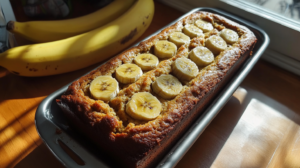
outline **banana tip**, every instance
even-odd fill
[[[9,31],[14,29],[14,21],[9,21],[6,26],[6,29]]]

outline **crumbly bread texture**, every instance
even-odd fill
[[[78,131],[86,137],[87,141],[91,141],[98,146],[101,152],[105,152],[124,167],[153,167],[200,114],[206,106],[210,103],[233,73],[235,72],[251,53],[257,39],[253,33],[247,28],[216,14],[205,12],[196,12],[186,17],[147,40],[142,42],[136,47],[130,48],[93,71],[72,83],[57,102],[60,107],[73,128]],[[121,65],[127,63],[134,63],[133,60],[138,54],[145,53],[153,53],[153,47],[158,40],[168,40],[169,36],[172,32],[182,32],[183,28],[186,24],[193,24],[200,19],[211,22],[214,28],[202,36],[191,38],[190,43],[180,46],[177,51],[176,55],[169,59],[161,60],[156,68],[146,72],[134,83],[125,85],[120,84],[120,91],[115,98],[108,102],[93,99],[89,92],[89,84],[97,77],[103,75],[110,75],[114,78],[116,69]],[[220,36],[220,31],[225,28],[230,29],[238,33],[239,38],[236,43],[228,45],[226,49],[215,56],[214,61],[205,67],[199,67],[199,72],[197,76],[190,81],[182,82],[183,88],[179,95],[170,100],[166,100],[153,93],[151,85],[158,77],[164,74],[172,74],[172,63],[177,59],[183,57],[188,57],[189,52],[194,48],[198,46],[205,46],[205,40],[212,35]],[[162,105],[162,110],[160,114],[156,119],[149,121],[137,120],[129,116],[126,112],[126,104],[136,92],[149,92],[158,98]]]

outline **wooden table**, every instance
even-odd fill
[[[177,168],[194,167],[300,167],[300,79],[299,77],[263,61],[259,61],[226,105],[177,165]],[[0,167],[54,167],[58,168],[63,166],[52,154],[42,142],[37,133],[34,122],[35,112],[38,105],[46,96],[86,73],[98,65],[93,66],[73,72],[54,76],[33,78],[20,77],[12,74],[0,66]],[[147,31],[138,41],[146,37],[183,14],[183,13],[159,3],[155,2],[156,11],[153,22]]]

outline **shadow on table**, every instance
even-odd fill
[[[198,139],[181,160],[176,167],[179,168],[185,168],[187,164],[199,167],[210,167],[214,161],[229,137],[235,126],[243,114],[244,110],[240,103],[238,99],[234,97],[231,97],[228,102],[219,113],[206,129],[200,136]],[[233,106],[236,110],[230,110]]]
[[[197,167],[218,167],[222,165],[225,167],[236,166],[236,158],[243,158],[252,148],[259,147],[264,155],[258,155],[257,151],[253,151],[254,154],[243,160],[240,164],[249,165],[256,167],[263,167],[272,161],[273,161],[271,155],[277,151],[275,150],[277,143],[283,143],[280,141],[282,137],[276,137],[280,129],[276,129],[284,120],[286,125],[293,122],[295,126],[300,125],[300,115],[299,115],[286,107],[261,93],[253,90],[244,89],[246,94],[244,98],[232,97],[206,129],[177,165],[176,168],[185,168],[188,164]],[[266,129],[268,129],[264,131],[273,131],[270,136],[267,136],[267,139],[256,139],[264,136],[257,133]],[[289,147],[289,149],[282,148],[281,154],[285,154],[287,155],[293,151]],[[246,139],[247,148],[238,146]],[[295,135],[291,135],[289,140],[292,140],[298,137]],[[278,117],[278,123],[277,123],[271,119]],[[272,127],[269,123],[275,123],[278,125]],[[258,129],[256,130],[246,130],[253,127]],[[251,127],[242,127],[250,123]],[[297,134],[292,129],[290,134]],[[283,159],[281,163],[287,164]],[[269,114],[273,114],[268,117],[265,116]],[[255,161],[250,159],[256,157]],[[261,125],[254,125],[262,122]],[[261,109],[255,112],[255,109]],[[249,134],[248,138],[244,137]],[[241,154],[238,150],[243,151]],[[268,123],[271,127],[267,127]],[[224,160],[227,160],[225,164]],[[256,106],[261,105],[262,107]],[[279,162],[278,159],[275,161]]]
[[[16,168],[25,168],[36,167],[51,168],[55,167],[56,168],[65,168],[55,157],[49,150],[46,146],[45,144],[41,144],[28,155],[18,163],[15,167]]]

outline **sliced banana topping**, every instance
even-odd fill
[[[213,30],[213,27],[211,23],[203,20],[197,20],[195,23],[196,26],[198,27],[205,33],[210,31]]]
[[[158,65],[159,61],[157,57],[151,54],[141,54],[136,57],[135,57],[134,61],[140,68],[141,66],[141,69],[145,71],[153,69]]]
[[[191,24],[186,24],[188,25],[185,25],[183,29],[183,33],[187,35],[191,38],[192,38],[200,36],[204,36],[203,31],[197,27]]]
[[[175,32],[171,33],[169,38],[170,42],[174,42],[172,43],[176,44],[177,47],[180,47],[181,45],[188,44],[190,41],[190,37],[180,32]]]
[[[220,37],[216,35],[212,35],[214,36],[211,36],[207,39],[205,43],[205,47],[206,47],[210,50],[211,50],[213,54],[217,55],[218,54],[222,51],[226,49],[227,45],[227,43]]]
[[[230,29],[223,29],[220,33],[220,35],[227,43],[232,44],[238,41],[239,37],[237,33],[237,32],[234,31]]]
[[[109,101],[116,96],[119,91],[119,87],[118,83],[115,79],[110,76],[99,76],[92,81],[89,88],[91,94],[93,98],[100,100],[107,101]]]
[[[126,108],[126,113],[132,117],[132,118],[140,120],[152,120],[156,118],[160,113],[162,109],[162,106],[159,100],[150,93],[146,92],[140,92],[134,94],[129,102],[127,103]]]
[[[194,78],[195,78],[199,71],[198,67],[197,66],[194,62],[187,58],[183,57],[181,58],[176,59],[172,65],[172,70],[174,75],[178,78],[183,81],[189,81]]]
[[[122,65],[116,69],[116,77],[118,81],[124,84],[129,84],[135,82],[143,73],[140,67],[134,64],[124,64]]]
[[[158,57],[162,59],[170,58],[174,56],[175,55],[177,50],[177,46],[173,43],[163,40],[164,41],[160,41],[156,42],[155,46],[154,47],[154,54]]]
[[[205,66],[213,62],[214,60],[214,56],[212,52],[208,49],[207,48],[202,46],[197,46],[199,47],[194,48],[190,53],[189,55],[190,59],[194,62],[199,66]]]
[[[165,99],[171,99],[175,97],[175,96],[179,94],[182,89],[182,85],[180,81],[175,77],[171,75],[161,75],[161,76],[157,78],[155,82],[152,84],[152,88],[155,93],[161,97]]]

